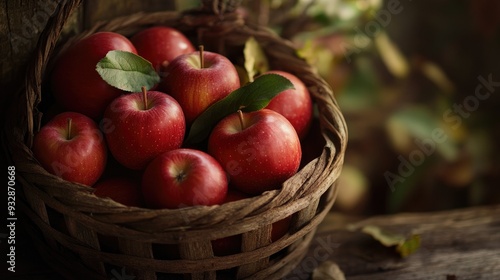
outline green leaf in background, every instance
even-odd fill
[[[269,66],[267,58],[259,44],[252,36],[245,42],[244,52],[243,50],[245,60],[244,67],[248,74],[248,78],[250,82],[253,82],[255,77],[264,73],[269,70]]]
[[[420,246],[420,235],[414,234],[408,237],[408,238],[402,235],[385,230],[377,226],[369,225],[362,227],[361,231],[371,236],[385,246],[388,247],[396,246],[396,250],[402,257],[406,257],[411,254],[415,252]]]
[[[390,185],[391,191],[387,199],[386,211],[389,213],[396,213],[400,211],[405,204],[412,199],[412,195],[414,195],[416,190],[420,187],[422,187],[421,182],[421,178],[427,174],[432,169],[433,165],[433,160],[426,160],[420,165],[414,167],[414,170],[409,177],[403,177],[402,181],[394,180],[397,182],[392,185]]]
[[[362,112],[365,110],[376,107],[380,101],[379,91],[381,87],[379,79],[377,77],[377,70],[371,61],[365,58],[361,57],[355,60],[356,71],[349,76],[345,86],[339,91],[338,101],[342,109],[347,112]]]
[[[446,127],[448,125],[442,121],[442,116],[432,112],[429,108],[417,105],[412,105],[400,109],[391,115],[386,124],[387,131],[395,149],[404,154],[409,150],[414,150],[419,148],[415,146],[415,139],[422,141],[431,141],[435,146],[435,151],[449,161],[454,161],[457,157],[459,152],[457,144],[452,135],[447,133],[450,129]],[[445,141],[434,142],[433,136],[436,131],[444,133],[442,137]]]
[[[300,57],[306,60],[308,64],[314,66],[316,73],[323,77],[328,77],[332,71],[332,66],[334,62],[334,55],[331,50],[327,47],[322,46],[314,43],[312,38],[304,39],[304,43],[301,48],[297,49],[296,54]]]
[[[201,0],[174,0],[175,4],[174,5],[176,9],[176,11],[185,11],[191,9],[199,8],[202,5]]]
[[[143,58],[133,53],[124,51],[114,50],[108,52],[105,57],[98,62],[96,66],[96,70],[103,79],[112,86],[125,91],[132,92],[141,92],[141,88],[144,86],[149,90],[160,81],[160,77],[156,72],[151,63]]]
[[[273,97],[285,90],[294,88],[292,83],[287,79],[280,75],[274,74],[266,74],[256,78],[254,81],[234,91],[224,98],[215,103],[206,109],[200,116],[196,118],[191,127],[186,141],[190,143],[198,143],[207,137],[214,125],[226,116],[239,110],[246,112],[259,110],[266,107]]]

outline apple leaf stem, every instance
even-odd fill
[[[246,126],[245,124],[242,110],[238,110],[237,112],[238,114],[241,127],[241,130],[245,130]]]
[[[67,118],[67,140],[70,140],[72,137],[71,131],[72,127],[72,120],[71,118]]]
[[[143,94],[143,100],[144,110],[147,110],[148,108],[147,92],[147,90],[145,86],[144,85],[141,89]]]
[[[204,51],[204,47],[203,45],[199,45],[200,62],[201,69],[205,68],[204,67],[204,54],[203,56]]]

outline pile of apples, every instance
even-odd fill
[[[48,120],[35,136],[32,150],[35,157],[47,171],[69,181],[93,187],[97,196],[107,197],[125,205],[155,209],[187,207],[197,205],[214,205],[259,194],[277,188],[299,170],[302,154],[301,142],[307,134],[313,118],[311,97],[305,85],[294,75],[281,71],[270,71],[264,74],[279,74],[291,81],[295,88],[284,91],[271,100],[265,109],[249,112],[231,112],[214,126],[208,138],[200,144],[186,143],[185,139],[193,122],[210,106],[241,87],[239,74],[234,64],[222,54],[196,49],[184,34],[170,27],[156,26],[141,31],[129,38],[113,32],[99,32],[82,39],[69,47],[59,55],[50,74],[50,91],[60,111]],[[151,89],[133,93],[125,92],[108,84],[96,71],[96,64],[112,49],[134,53],[149,61],[160,75],[161,81]]]

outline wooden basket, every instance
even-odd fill
[[[53,269],[68,279],[110,279],[125,271],[139,279],[220,279],[225,277],[235,279],[279,279],[288,274],[303,258],[317,227],[334,203],[337,188],[335,183],[341,171],[347,140],[346,126],[329,85],[302,59],[296,56],[296,51],[291,43],[282,39],[263,27],[247,24],[234,12],[221,13],[220,5],[212,5],[209,13],[192,11],[182,14],[174,12],[141,13],[100,23],[72,39],[76,40],[97,31],[114,31],[128,36],[148,26],[165,25],[180,29],[198,44],[203,43],[207,50],[213,50],[227,55],[240,48],[251,35],[261,44],[273,68],[290,72],[296,75],[306,84],[318,106],[321,130],[326,142],[321,155],[284,183],[281,189],[267,192],[259,196],[217,206],[203,206],[172,210],[154,210],[124,206],[111,200],[96,197],[88,187],[63,180],[46,172],[35,159],[30,149],[34,134],[39,128],[42,114],[37,110],[42,98],[42,87],[56,47],[63,48],[70,44],[71,40],[61,46],[57,45],[62,27],[70,15],[79,5],[82,0],[60,1],[57,12],[50,20],[41,37],[27,77],[24,90],[12,97],[13,104],[5,127],[3,144],[8,153],[10,164],[15,166],[19,185],[17,205],[29,219],[28,230],[39,252]],[[214,257],[210,240],[242,234],[241,252],[230,256]],[[292,222],[288,233],[274,243],[270,241],[271,224],[292,215]],[[181,256],[177,259],[171,260],[158,257],[156,247],[177,246]],[[108,244],[116,244],[113,250]]]

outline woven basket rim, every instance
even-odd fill
[[[6,145],[20,174],[26,178],[27,183],[35,185],[51,199],[61,203],[60,207],[67,211],[71,210],[76,215],[85,215],[104,223],[123,225],[132,223],[139,226],[142,224],[123,219],[124,213],[130,216],[146,213],[145,220],[150,221],[163,216],[162,222],[168,217],[176,216],[182,211],[192,221],[210,217],[214,225],[229,225],[238,219],[228,219],[241,210],[248,201],[261,206],[259,210],[250,211],[247,216],[237,218],[254,217],[256,223],[264,220],[261,213],[280,206],[293,204],[299,197],[289,195],[287,186],[311,180],[320,180],[327,184],[333,184],[339,176],[347,143],[347,131],[345,121],[334,97],[330,86],[315,74],[312,68],[304,69],[314,76],[314,82],[307,84],[316,102],[320,103],[320,124],[326,143],[322,155],[308,164],[284,184],[282,189],[268,192],[260,196],[233,203],[224,204],[219,206],[192,207],[179,210],[136,208],[126,207],[109,199],[97,198],[91,193],[92,189],[82,185],[67,182],[45,171],[37,162],[29,148],[36,128],[39,124],[41,116],[36,108],[41,99],[41,89],[47,64],[56,45],[60,30],[62,18],[53,18],[49,25],[51,32],[40,40],[36,55],[26,80],[24,93],[19,98],[19,104],[26,106],[16,114],[20,118],[9,118],[6,128],[11,132],[7,137]],[[201,20],[205,26],[220,26],[226,28],[230,25],[234,25],[231,32],[242,33],[253,30],[255,36],[264,38],[282,46],[286,50],[285,57],[293,50],[293,45],[269,32],[266,28],[252,26],[229,16],[222,20],[219,16],[184,13],[170,12],[157,12],[153,13],[139,13],[96,24],[93,28],[83,32],[80,35],[106,29],[115,24],[121,23],[125,27],[138,21],[144,25],[151,24],[147,19],[156,22],[161,18],[189,25],[200,25]],[[326,189],[320,191],[295,189],[294,194],[301,193],[303,197],[319,197]],[[80,4],[81,0],[62,2],[61,9],[73,9]],[[178,227],[173,227],[175,230],[209,226],[211,224],[182,224]],[[223,219],[214,217],[220,212],[227,213]],[[109,220],[115,216],[121,216],[118,223]],[[213,216],[200,215],[201,212],[210,212]],[[281,218],[284,214],[273,217],[272,222]],[[311,171],[314,176],[306,175],[304,170]],[[62,197],[62,192],[69,197]],[[139,232],[137,227],[132,230]]]

